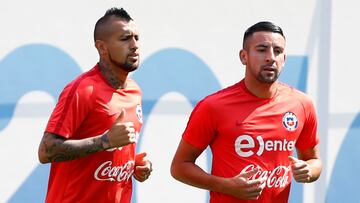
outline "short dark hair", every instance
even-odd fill
[[[102,37],[104,27],[102,27],[108,23],[110,18],[113,16],[126,20],[128,22],[132,20],[133,20],[130,16],[125,9],[113,7],[113,8],[108,9],[104,15],[96,22],[94,32],[94,41]]]
[[[281,28],[273,23],[268,21],[262,21],[253,25],[246,30],[244,34],[243,41],[243,48],[246,40],[252,35],[256,32],[266,31],[275,33],[279,33],[281,35],[285,38],[285,37]]]

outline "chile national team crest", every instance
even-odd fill
[[[296,116],[293,112],[287,112],[283,117],[282,122],[285,128],[289,131],[293,131],[297,129],[298,125],[298,120]]]

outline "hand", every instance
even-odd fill
[[[152,164],[149,160],[144,157],[146,157],[146,153],[144,152],[142,153],[140,153],[135,156],[135,170],[134,175],[135,179],[139,181],[139,182],[143,182],[148,179],[151,174],[152,170]]]
[[[304,183],[310,182],[312,176],[310,166],[306,161],[300,160],[292,156],[290,156],[288,157],[291,163],[291,168],[293,175],[294,178],[297,182]]]
[[[123,122],[126,113],[124,109],[122,109],[120,114],[116,120],[114,122],[111,128],[110,129],[104,136],[106,136],[109,142],[109,148],[120,147],[136,142],[135,130],[134,125],[132,122]]]
[[[228,184],[227,183],[224,187],[224,193],[228,194],[240,199],[245,199],[254,200],[258,199],[266,185],[266,181],[267,177],[264,177],[256,179],[248,179],[252,176],[257,173],[259,169],[257,168],[252,169],[252,170],[238,174],[238,175],[227,180]]]

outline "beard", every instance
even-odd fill
[[[136,70],[137,70],[137,69],[139,65],[139,60],[136,61],[132,63],[127,60],[125,62],[121,62],[117,61],[112,58],[110,52],[109,54],[109,58],[110,62],[114,64],[118,67],[127,72],[132,72]]]
[[[258,81],[262,83],[271,84],[277,81],[278,77],[279,77],[280,73],[278,69],[274,69],[273,72],[274,73],[267,73],[266,71],[262,70],[258,73],[256,77]]]

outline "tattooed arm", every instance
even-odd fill
[[[103,135],[96,136],[78,140],[67,139],[61,136],[54,134],[46,132],[44,134],[38,150],[39,161],[42,163],[59,162],[77,159],[97,152],[111,148],[124,146],[136,142],[135,131],[134,126],[132,122],[122,122],[125,115],[125,111],[123,108],[119,116],[115,121],[109,131]]]
[[[94,137],[92,137],[80,140],[72,140],[66,139],[61,136],[55,134],[49,133],[45,133],[40,144],[38,154],[40,163],[58,162],[72,160],[89,155],[102,150],[108,149],[110,145],[108,138],[106,134]]]

